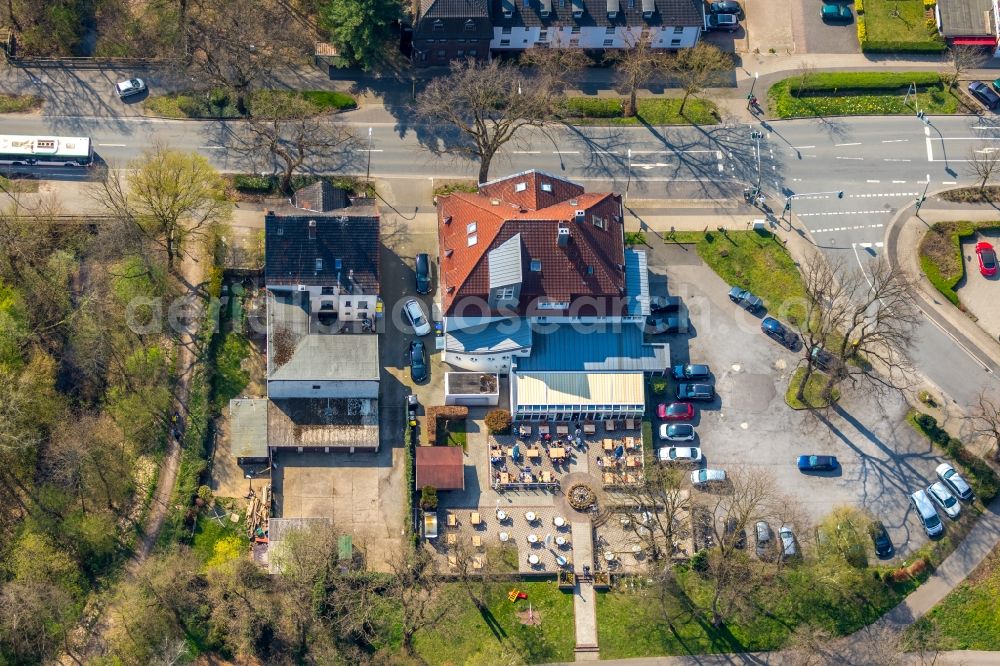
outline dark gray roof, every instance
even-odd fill
[[[559,25],[564,26],[703,26],[703,3],[699,0],[652,0],[656,10],[650,18],[643,18],[643,6],[649,4],[648,0],[619,0],[619,6],[615,19],[609,18],[608,13],[609,0],[551,0],[551,11],[545,19],[541,15],[543,4],[541,0],[528,0],[530,7],[525,7],[525,0],[513,0],[514,9],[511,18],[505,18],[503,11],[503,0],[492,0],[493,24],[499,27],[539,26],[546,27]],[[573,18],[573,6],[577,3],[582,4],[584,11],[580,18]]]
[[[492,36],[492,25],[490,21],[490,0],[422,0],[420,13],[415,30],[415,37],[437,39],[443,38],[488,39]],[[466,23],[470,21],[470,29],[466,29]],[[435,22],[441,27],[435,29]]]
[[[946,37],[972,36],[986,36],[993,37],[995,32],[992,0],[941,0],[937,6],[941,19],[941,34]]]
[[[379,286],[379,267],[380,247],[379,220],[377,216],[282,215],[270,213],[265,216],[265,284],[270,285],[284,285],[341,286],[354,293],[378,294]]]
[[[268,442],[270,447],[357,447],[376,448],[379,443],[378,412],[378,400],[350,398],[326,398],[322,399],[295,398],[268,401]]]
[[[636,371],[663,372],[670,358],[666,345],[644,344],[641,325],[631,323],[611,324],[583,325],[564,324],[554,328],[534,331],[531,357],[517,359],[517,372],[607,372]]]
[[[295,192],[292,198],[292,205],[297,208],[315,212],[326,212],[345,208],[351,204],[344,190],[335,187],[326,180],[321,180],[308,186],[301,188]]]
[[[532,342],[532,330],[526,319],[519,318],[499,321],[454,331],[447,331],[445,345],[447,351],[452,352],[477,353],[511,351],[530,346]]]

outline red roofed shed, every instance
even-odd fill
[[[462,447],[454,446],[417,446],[416,451],[416,488],[431,486],[439,490],[464,490],[464,455]]]

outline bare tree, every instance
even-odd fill
[[[279,189],[286,194],[292,194],[292,177],[311,160],[321,156],[329,160],[338,153],[345,155],[357,139],[346,126],[331,122],[329,116],[317,114],[316,108],[308,100],[277,95],[270,91],[259,91],[250,104],[250,117],[243,127],[243,134],[235,139],[232,146],[236,152],[244,155],[253,163],[269,169],[275,161],[280,165]]]
[[[975,435],[988,438],[991,442],[994,456],[1000,456],[1000,401],[984,388],[980,392],[976,403],[971,412],[964,418],[971,427],[972,431]]]
[[[623,113],[627,117],[635,116],[637,112],[637,90],[660,74],[669,67],[670,57],[663,51],[654,48],[650,40],[639,37],[630,32],[625,32],[625,47],[608,52],[606,59],[613,64],[616,72],[619,89],[629,96]]]
[[[584,69],[592,64],[591,60],[585,53],[582,48],[562,43],[562,31],[556,31],[553,42],[544,48],[531,48],[524,51],[520,58],[521,64],[533,68],[542,85],[556,96],[560,96],[565,90]]]
[[[387,594],[399,605],[402,617],[400,629],[402,646],[407,654],[413,655],[413,639],[420,630],[435,624],[454,609],[451,598],[440,592],[444,581],[437,569],[433,553],[424,549],[407,549],[391,564],[393,575]]]
[[[165,252],[168,268],[172,269],[175,261],[183,256],[186,244],[192,240],[203,239],[218,225],[227,221],[232,207],[225,197],[225,183],[205,158],[197,154],[174,151],[158,143],[131,162],[125,172],[112,168],[95,195],[97,202],[116,217],[141,231],[143,235],[161,247]]]
[[[492,160],[500,149],[515,138],[520,130],[527,126],[541,126],[549,109],[549,91],[543,86],[528,82],[516,66],[495,60],[488,64],[469,60],[453,62],[450,75],[436,78],[417,96],[416,113],[426,121],[444,123],[456,127],[466,140],[452,148],[480,161],[479,183],[486,182]]]
[[[950,66],[950,71],[947,77],[949,85],[952,88],[956,85],[962,76],[966,74],[969,70],[981,67],[987,59],[987,57],[982,47],[956,45],[952,45],[948,50],[948,62]]]
[[[247,102],[250,92],[281,64],[292,62],[308,52],[309,34],[280,0],[243,0],[237,9],[222,0],[199,0],[192,3],[187,13],[186,34],[190,51],[189,70],[197,88],[220,87],[235,94],[237,109],[244,115],[247,111]]]
[[[731,57],[713,45],[706,42],[699,42],[695,47],[681,50],[669,60],[668,67],[671,74],[679,83],[684,92],[679,112],[683,113],[688,98],[701,92],[707,88],[718,86],[724,81],[725,74],[731,70],[733,65]]]
[[[638,484],[626,482],[625,471],[615,472],[616,489],[615,494],[621,497],[628,506],[628,522],[626,527],[650,555],[650,561],[655,562],[671,556],[675,540],[687,537],[690,532],[683,518],[690,508],[689,490],[683,487],[684,474],[681,470],[665,465],[646,466],[642,481]]]
[[[997,169],[1000,168],[1000,152],[993,146],[974,149],[970,153],[970,158],[968,162],[970,175],[975,177],[980,181],[979,186],[980,193],[984,192],[987,185],[997,174]]]

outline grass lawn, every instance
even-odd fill
[[[769,108],[779,118],[837,115],[885,115],[914,114],[918,108],[929,114],[950,114],[967,111],[966,102],[942,83],[939,74],[928,72],[918,72],[913,74],[860,72],[856,73],[821,73],[808,75],[804,84],[801,77],[791,77],[775,83],[768,91]],[[903,102],[910,83],[917,83],[916,103],[911,95],[909,101]]]
[[[805,367],[799,367],[790,379],[785,398],[786,403],[795,410],[822,408],[829,406],[831,402],[823,397],[822,393],[828,380],[828,376],[816,370],[811,374],[804,393],[804,401],[798,401],[797,396],[798,388],[806,371]],[[836,402],[840,396],[840,390],[835,386],[832,392],[832,402]]]
[[[954,289],[957,284],[965,275],[963,258],[961,252],[961,239],[971,235],[980,229],[994,229],[1000,227],[1000,223],[996,222],[977,223],[965,221],[935,223],[922,239],[918,250],[921,269],[933,285],[950,301],[956,306],[961,307],[960,299]]]
[[[541,663],[557,661],[572,661],[574,657],[575,636],[572,594],[559,591],[555,581],[496,583],[489,594],[488,610],[480,614],[460,584],[449,585],[444,593],[455,595],[457,610],[449,614],[435,627],[418,633],[415,640],[417,653],[429,664],[434,665],[475,663],[479,664],[514,663],[520,660],[529,663]],[[542,622],[536,626],[526,626],[518,619],[517,612],[528,609],[529,601],[533,611],[539,614]],[[514,588],[526,592],[529,599],[515,603],[508,602],[507,593]]]
[[[465,419],[456,420],[448,419],[441,419],[437,432],[437,440],[436,445],[441,446],[461,446],[464,450],[467,446],[467,427]]]
[[[695,243],[700,257],[726,282],[746,288],[762,298],[768,310],[772,315],[795,323],[804,313],[802,303],[805,296],[804,288],[798,268],[780,240],[771,231],[679,232],[664,237],[665,242]]]
[[[34,95],[22,95],[0,94],[0,113],[26,113],[40,108],[43,102],[42,98]]]
[[[1000,548],[995,548],[982,564],[962,583],[932,609],[929,614],[920,620],[908,630],[907,637],[914,649],[940,650],[983,650],[992,651],[1000,649],[1000,560]]]
[[[852,569],[841,558],[838,565],[827,560],[786,569],[777,574],[772,584],[763,586],[752,599],[748,610],[734,614],[731,620],[716,628],[711,625],[711,614],[700,610],[710,607],[711,585],[692,570],[678,570],[678,592],[671,596],[668,609],[672,624],[665,622],[657,593],[643,588],[599,593],[597,599],[599,638],[602,659],[611,659],[671,654],[688,654],[768,650],[782,648],[793,628],[805,622],[811,622],[839,635],[847,634],[870,622],[895,605],[919,584],[915,579],[894,585],[877,580],[869,570]],[[830,584],[816,585],[817,580],[838,581],[841,590]]]
[[[213,509],[204,508],[199,516],[192,543],[192,549],[206,567],[214,566],[236,558],[245,555],[248,541],[244,533],[244,522],[233,523],[228,518],[233,509],[216,501],[217,512],[223,515],[220,519],[213,518]]]
[[[150,96],[144,103],[144,108],[152,115],[174,118],[200,118],[205,119],[238,118],[242,116],[236,107],[236,100],[223,90],[218,89],[202,93],[189,92]],[[289,98],[298,96],[310,101],[316,110],[316,114],[356,108],[357,104],[355,98],[345,93],[333,91],[271,91],[277,95],[283,95]]]
[[[680,111],[681,98],[639,98],[636,117],[624,117],[624,100],[617,98],[570,97],[564,103],[563,120],[580,125],[693,125],[715,124],[720,120],[716,105],[708,100],[692,97],[688,99],[683,112]]]
[[[16,179],[12,180],[5,177],[0,176],[0,192],[17,193],[37,193],[39,189],[39,181],[32,179]]]
[[[216,373],[213,379],[217,407],[220,409],[228,405],[230,399],[237,397],[249,383],[250,375],[242,366],[243,361],[248,358],[251,352],[251,346],[246,337],[235,331],[231,331],[226,336],[218,352]]]
[[[863,18],[867,35],[865,42],[869,45],[869,50],[883,44],[897,45],[897,50],[903,50],[907,46],[916,51],[943,51],[943,41],[937,34],[932,35],[925,18],[923,2],[919,0],[863,0]],[[898,16],[892,15],[898,11]]]

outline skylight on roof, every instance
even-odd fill
[[[547,182],[543,182],[540,186],[541,190],[545,192],[551,193],[553,189],[552,184]]]
[[[527,183],[525,182],[519,182],[515,184],[514,192],[522,192],[526,190],[527,188]]]
[[[530,270],[533,272],[540,272],[542,268],[542,264],[540,260],[534,259],[530,263]]]
[[[478,236],[474,234],[468,236],[467,241],[467,245],[470,247],[476,245],[478,241]]]
[[[477,225],[476,221],[473,221],[467,224],[467,234],[474,234],[477,230]]]

